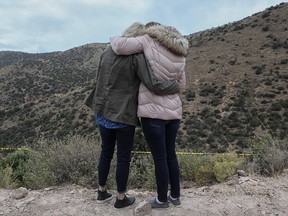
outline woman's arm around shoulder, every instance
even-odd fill
[[[156,94],[161,95],[171,95],[179,93],[179,87],[178,83],[174,80],[159,80],[154,74],[145,58],[143,54],[139,53],[141,54],[136,54],[133,59],[134,61],[135,71],[138,77],[141,81],[146,87],[147,89]]]
[[[125,37],[117,36],[115,37],[111,37],[110,39],[110,43],[113,50],[117,55],[127,55],[143,52],[143,40],[145,40],[145,36],[133,37]]]

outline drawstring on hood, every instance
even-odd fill
[[[153,25],[155,26],[148,27],[145,31],[146,34],[155,39],[162,45],[168,49],[170,51],[176,55],[182,56],[186,56],[189,47],[189,43],[187,39],[182,36],[175,28],[172,28],[167,26],[157,25]]]

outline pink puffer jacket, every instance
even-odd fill
[[[186,39],[176,30],[159,25],[150,27],[145,31],[145,35],[133,38],[119,37],[114,37],[110,38],[111,46],[114,52],[119,55],[128,55],[136,53],[143,52],[153,71],[159,79],[168,80],[178,80],[180,91],[184,91],[186,84],[185,67],[187,51],[189,46],[188,40]],[[163,96],[157,95],[151,92],[141,83],[139,90],[138,103],[138,116],[141,117],[154,118],[166,120],[177,119],[182,119],[182,103],[179,94]]]

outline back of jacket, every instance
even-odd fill
[[[139,124],[137,116],[137,104],[138,92],[140,81],[135,71],[133,60],[133,55],[127,56],[117,56],[113,51],[109,45],[104,51],[101,57],[96,78],[96,86],[87,99],[85,104],[95,112],[112,121],[135,126]]]

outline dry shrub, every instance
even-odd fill
[[[151,155],[134,154],[132,158],[129,179],[128,185],[133,188],[152,189],[156,189],[156,183],[155,176],[153,159],[152,159]]]
[[[196,177],[197,173],[201,166],[202,166],[209,161],[210,156],[187,155],[179,155],[178,158],[180,169],[181,176],[181,180],[186,181],[196,181]]]
[[[281,140],[276,138],[269,134],[262,134],[264,135],[257,136],[251,141],[254,155],[249,167],[253,167],[253,171],[260,174],[270,176],[276,176],[283,173],[284,169],[288,168],[288,139]]]
[[[10,166],[5,167],[7,168],[1,168],[0,166],[0,188],[2,188],[11,189],[16,188],[16,184],[14,179],[13,176],[13,168]]]
[[[29,164],[29,168],[25,176],[26,184],[31,188],[42,188],[52,184],[73,183],[85,186],[97,186],[98,179],[97,181],[98,168],[97,168],[100,149],[99,139],[95,138],[85,137],[78,135],[70,135],[62,139],[40,139],[32,152],[32,156],[28,162]]]

